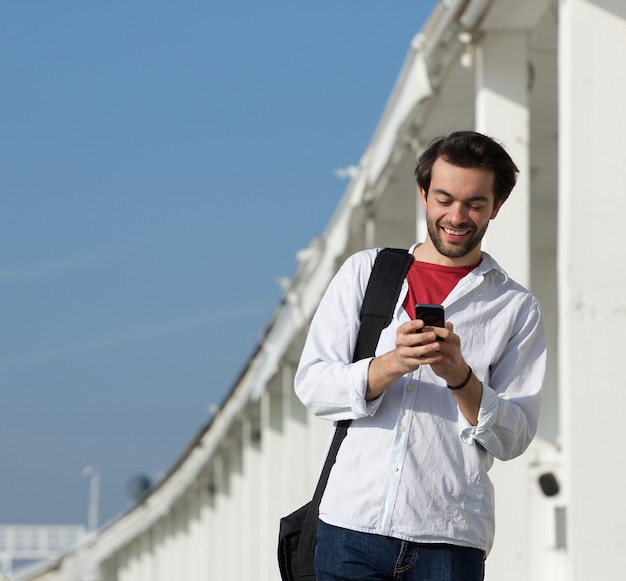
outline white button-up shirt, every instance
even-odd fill
[[[332,421],[353,419],[346,438],[342,443],[320,507],[320,518],[328,524],[417,542],[450,543],[490,551],[494,535],[494,507],[493,488],[487,473],[495,457],[506,461],[523,453],[536,433],[545,367],[546,341],[541,308],[534,296],[510,278],[488,254],[482,253],[482,263],[460,281],[444,301],[446,316],[461,340],[462,355],[484,387],[477,426],[473,426],[463,417],[447,384],[426,365],[394,382],[380,397],[368,403],[365,399],[370,358],[351,363],[360,323],[359,314],[365,290],[378,249],[359,252],[348,259],[330,283],[313,319],[294,381],[298,397],[315,415]],[[375,353],[379,356],[395,348],[396,327],[410,319],[402,304],[409,288],[405,279],[391,324],[382,333]]]

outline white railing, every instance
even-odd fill
[[[81,543],[85,539],[87,532],[85,526],[77,525],[0,525],[0,573],[11,575],[14,563],[18,561],[35,561],[48,560],[70,551]]]

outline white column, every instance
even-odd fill
[[[530,269],[530,229],[529,150],[528,73],[528,31],[507,30],[503,31],[486,31],[477,48],[476,103],[476,130],[492,137],[503,145],[520,170],[517,184],[498,216],[490,225],[483,248],[494,256],[513,278],[522,284],[528,286]]]
[[[223,555],[223,536],[221,533],[221,527],[223,523],[221,516],[221,512],[222,500],[221,493],[223,485],[223,461],[220,453],[216,452],[213,456],[210,477],[211,481],[209,499],[210,512],[209,533],[210,540],[209,547],[209,574],[208,579],[219,579],[223,578],[221,567],[223,562],[220,555]]]
[[[167,580],[172,573],[173,573],[171,553],[172,543],[172,517],[170,512],[162,519],[160,546],[160,564],[159,575],[162,580]]]
[[[260,554],[258,539],[260,524],[261,501],[260,496],[260,479],[261,456],[260,452],[261,442],[259,419],[259,403],[250,403],[243,425],[243,471],[244,479],[242,483],[241,498],[241,511],[239,527],[241,531],[241,549],[246,558],[242,559],[241,579],[258,579]]]
[[[219,453],[219,461],[216,466],[219,471],[219,476],[216,481],[218,489],[216,510],[214,516],[213,529],[215,570],[213,579],[225,579],[232,576],[232,565],[231,561],[232,555],[232,530],[237,527],[233,523],[232,473],[233,467],[233,459],[231,451],[232,442],[228,436],[223,436]]]
[[[187,489],[180,501],[181,505],[181,539],[180,562],[180,579],[186,581],[194,581],[194,577],[193,573],[196,566],[196,560],[198,557],[194,549],[194,539],[195,527],[197,523],[198,506],[196,500],[196,486],[194,485]]]
[[[199,541],[200,533],[201,501],[200,503],[199,489],[201,482],[201,477],[186,491],[187,503],[188,508],[187,515],[187,537],[185,549],[186,573],[186,577],[187,581],[198,581],[199,577],[198,572],[200,568],[203,557]]]
[[[624,184],[626,115],[626,68],[622,62],[626,51],[626,6],[623,0],[561,0],[559,15],[559,132],[560,136],[559,183],[559,292],[561,405],[568,505],[568,581],[584,581],[591,579],[617,580],[624,577],[622,558],[626,509],[621,501],[626,483],[626,469],[621,449],[626,401],[623,334],[626,327],[626,271],[624,255],[624,217],[626,213],[626,188]]]
[[[286,514],[294,510],[307,501],[306,497],[310,488],[309,475],[307,469],[308,460],[306,452],[307,410],[294,394],[294,377],[295,371],[294,366],[285,363],[282,368],[281,376],[283,395],[283,414],[285,423],[284,430],[283,447],[282,480],[285,484],[285,492],[282,496],[282,511]]]
[[[490,253],[514,279],[527,287],[530,277],[530,232],[529,152],[530,130],[528,104],[528,32],[520,30],[485,31],[477,47],[476,96],[476,130],[493,138],[504,146],[520,171],[516,186],[497,217],[489,226],[483,249]],[[506,463],[495,462],[491,475],[496,491],[496,510],[497,532],[494,548],[488,561],[487,580],[505,578],[509,581],[528,581],[529,559],[527,544],[530,527],[530,506],[528,460],[523,457]]]
[[[227,540],[227,552],[223,555],[229,564],[229,578],[236,579],[244,579],[241,573],[243,565],[241,548],[242,526],[244,522],[244,517],[242,509],[243,475],[242,441],[240,436],[241,430],[241,424],[231,426],[231,431],[240,432],[233,435],[228,449],[229,457],[229,477],[230,483],[228,501],[229,506],[228,513],[228,519],[224,524],[223,533]]]
[[[280,387],[270,383],[264,393],[261,400],[262,458],[260,485],[261,518],[258,534],[259,549],[261,554],[259,569],[259,579],[275,579],[279,577],[278,567],[276,559],[276,550],[277,528],[279,519],[282,515],[282,506],[281,497],[287,485],[282,480],[282,471],[283,421],[282,392]]]
[[[184,574],[184,570],[181,572],[181,565],[183,553],[183,532],[184,520],[183,513],[184,507],[183,503],[179,500],[171,508],[172,517],[171,521],[173,530],[172,531],[172,540],[171,563],[173,569],[174,575],[182,581],[186,581]]]
[[[151,531],[152,533],[152,547],[153,555],[151,571],[151,580],[158,581],[165,581],[163,568],[164,554],[164,539],[163,530],[164,530],[163,519],[162,518],[153,524]]]
[[[132,543],[128,543],[120,552],[119,569],[118,568],[119,581],[132,581],[132,575],[135,561],[134,558],[134,548]]]
[[[210,533],[211,507],[208,478],[205,473],[200,479],[197,492],[198,502],[198,524],[195,548],[196,554],[194,559],[195,567],[193,578],[197,581],[203,581],[209,578],[210,564],[209,566],[211,537]]]
[[[224,527],[229,526],[228,520],[229,516],[229,501],[228,497],[229,491],[229,485],[228,474],[229,468],[226,455],[221,449],[214,461],[216,492],[215,506],[212,529],[213,533],[213,540],[212,544],[213,554],[213,574],[212,579],[228,579],[230,570],[226,556],[228,552],[228,540]]]
[[[137,547],[137,572],[133,579],[136,581],[151,581],[149,575],[149,563],[150,553],[148,533],[144,532],[138,536],[134,542]]]

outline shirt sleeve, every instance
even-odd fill
[[[329,285],[313,317],[295,377],[295,392],[302,402],[315,416],[334,421],[359,418],[373,415],[380,404],[382,396],[371,402],[365,400],[368,377],[368,370],[372,357],[351,363],[360,325],[359,313],[377,250],[367,250],[355,254],[344,263]]]
[[[483,391],[477,425],[472,427],[467,420],[461,434],[462,441],[470,445],[477,443],[500,460],[509,460],[522,454],[528,447],[537,431],[546,361],[546,341],[544,323],[538,302],[530,295],[531,305],[519,310],[523,314],[518,317],[518,328],[510,339],[498,360],[491,368],[488,382],[483,382]]]

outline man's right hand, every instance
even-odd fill
[[[418,332],[425,326],[422,320],[412,320],[403,324],[397,329],[395,349],[381,356],[375,358],[371,361],[368,372],[368,385],[365,400],[370,401],[380,396],[387,388],[404,375],[415,370],[424,364],[434,364],[440,362],[442,358],[439,352],[440,345],[437,339],[438,333],[447,331],[443,328],[439,330],[427,326],[423,332]]]

